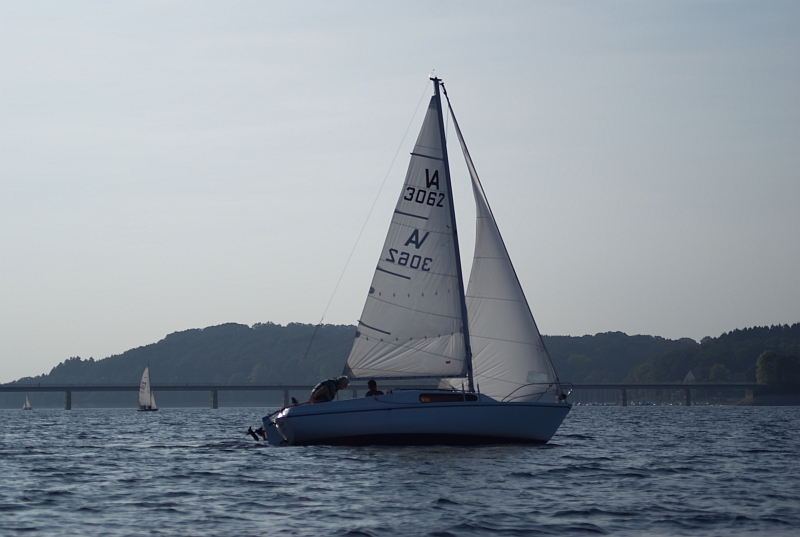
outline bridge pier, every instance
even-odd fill
[[[691,401],[690,388],[684,388],[683,391],[683,406],[687,406],[685,407],[691,406]]]
[[[284,389],[282,392],[282,407],[285,408],[289,406],[289,390]]]
[[[211,390],[210,393],[210,408],[213,409],[218,409],[218,391],[216,390]]]
[[[71,390],[65,390],[64,395],[64,410],[70,410],[72,409],[71,398]]]
[[[627,390],[623,388],[619,390],[619,399],[618,397],[619,406],[627,406]]]

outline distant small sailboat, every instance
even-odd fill
[[[143,373],[140,384],[138,400],[138,411],[156,411],[158,410],[151,387],[150,381],[149,366],[147,366]]]
[[[22,410],[33,410],[31,406],[27,396],[26,395],[25,403],[23,407],[22,406]]]

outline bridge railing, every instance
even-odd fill
[[[151,388],[154,392],[199,391],[208,391],[210,396],[210,408],[214,409],[218,408],[218,392],[265,391],[282,391],[282,400],[283,406],[289,406],[290,392],[300,391],[308,393],[313,389],[314,385],[300,384],[280,384],[262,385],[246,384],[236,385],[209,383],[184,383],[182,384],[152,384]],[[64,410],[72,410],[72,392],[112,392],[131,391],[138,392],[139,384],[57,384],[39,383],[19,384],[9,385],[0,385],[0,393],[5,392],[27,393],[32,392],[64,392]],[[359,391],[365,392],[368,388],[365,383],[352,382],[345,391],[350,391],[353,398],[357,397]],[[420,389],[430,389],[436,387],[431,384],[397,384],[391,388]]]
[[[574,390],[616,390],[618,395],[617,402],[619,406],[628,406],[628,392],[634,390],[654,390],[681,391],[680,403],[684,406],[692,406],[692,391],[705,390],[743,390],[745,399],[753,399],[755,395],[763,386],[756,383],[742,382],[716,383],[710,382],[694,382],[690,383],[609,383],[577,384],[572,385]]]
[[[682,383],[610,383],[572,384],[573,390],[613,390],[618,392],[618,405],[628,406],[628,390],[681,390],[683,405],[690,406],[692,399],[691,390],[714,389],[723,390],[738,389],[743,390],[746,398],[753,398],[761,386],[756,383],[739,382],[727,383],[709,383],[697,382],[688,384]],[[281,391],[283,395],[282,400],[284,407],[289,405],[289,391],[302,391],[309,392],[314,386],[303,384],[282,384],[260,385],[247,384],[235,385],[208,383],[169,384],[153,385],[152,389],[157,392],[174,391],[208,391],[210,395],[210,408],[218,408],[218,391]],[[72,409],[72,392],[94,392],[139,391],[139,384],[56,384],[38,383],[22,384],[18,383],[11,385],[0,385],[0,392],[15,392],[19,393],[38,392],[64,392],[64,410]],[[435,387],[431,384],[394,384],[391,388],[420,389],[430,389]],[[347,388],[351,393],[353,398],[357,397],[358,391],[366,391],[366,384],[354,382]]]

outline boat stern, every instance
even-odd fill
[[[282,446],[291,445],[294,439],[294,435],[290,424],[288,420],[285,416],[287,409],[285,409],[275,416],[270,415],[263,417],[262,421],[268,444],[276,446]]]

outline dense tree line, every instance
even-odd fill
[[[773,393],[800,393],[800,356],[794,355],[783,355],[773,351],[765,351],[759,356],[756,366],[756,375],[758,383],[766,385],[768,390]]]
[[[294,323],[284,326],[268,323],[252,326],[231,323],[221,325],[172,333],[159,342],[129,350],[124,353],[101,360],[71,358],[54,367],[49,374],[19,381],[63,384],[76,383],[109,384],[138,384],[145,366],[150,365],[152,384],[199,383],[241,384],[314,383],[321,377],[340,374],[343,367],[343,356],[347,355],[356,329],[351,326],[324,325],[319,328],[307,356],[303,358],[314,331],[313,325]]]
[[[320,380],[341,374],[356,328],[346,325],[322,325],[317,329],[313,325],[294,323],[283,326],[267,322],[249,326],[233,323],[172,333],[160,341],[100,360],[72,357],[57,365],[48,374],[18,380],[18,384],[137,384],[146,365],[150,364],[152,384],[201,383],[238,384],[314,384]],[[543,337],[561,381],[575,383],[618,382],[680,382],[691,369],[698,380],[726,381],[731,380],[756,381],[757,359],[767,350],[783,356],[800,356],[800,324],[735,330],[714,338],[705,338],[700,344],[690,339],[670,340],[659,337],[612,332],[581,336],[547,336]],[[135,400],[131,393],[73,393],[74,404],[134,406]],[[232,393],[221,397],[222,404],[275,404],[280,394]],[[207,405],[208,394],[165,392],[156,400],[164,406],[172,404]],[[792,371],[791,360],[768,356],[762,360],[763,378],[773,378],[777,371]],[[7,407],[21,406],[25,394],[0,394],[0,405]],[[37,394],[35,398],[49,406],[62,405],[62,394]]]
[[[100,360],[71,357],[53,368],[49,374],[21,379],[16,383],[67,384],[119,384],[138,385],[144,368],[149,364],[152,385],[213,383],[226,384],[315,384],[319,379],[340,375],[355,332],[355,326],[323,325],[317,330],[310,349],[309,343],[316,329],[313,325],[294,323],[283,326],[267,322],[249,326],[233,323],[172,333],[160,341]],[[130,393],[73,393],[74,404],[123,404],[134,399]],[[207,404],[207,393],[167,392],[157,395],[159,404],[180,401],[184,404]],[[223,396],[228,400],[234,400],[244,404],[264,399],[264,392],[240,392]],[[48,406],[61,405],[61,394],[37,394],[36,399],[46,401]],[[17,406],[19,395],[2,393],[2,406]],[[271,401],[279,400],[280,394],[268,393]]]
[[[671,340],[656,336],[640,335],[630,336],[621,332],[608,332],[579,337],[565,336],[544,336],[543,339],[551,357],[560,380],[575,383],[588,383],[619,382],[625,379],[631,369],[653,356],[658,355],[670,350],[697,346],[697,342],[688,338],[677,340]]]
[[[696,380],[721,382],[730,381],[741,381],[756,382],[757,360],[765,350],[785,355],[800,355],[800,323],[790,325],[784,325],[739,329],[723,334],[717,338],[704,338],[699,345],[683,347],[667,351],[632,369],[626,380],[633,382],[678,382],[683,380],[689,371],[693,372]]]

